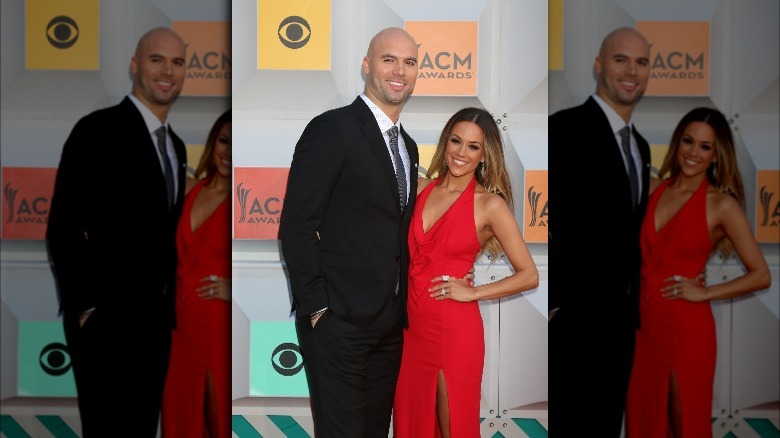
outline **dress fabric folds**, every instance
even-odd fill
[[[641,232],[642,263],[640,299],[640,328],[637,332],[635,353],[627,401],[627,436],[631,438],[667,436],[670,380],[674,373],[679,388],[683,437],[712,437],[712,410],[713,384],[716,359],[716,335],[714,319],[709,302],[694,303],[683,299],[669,300],[662,297],[661,287],[672,283],[663,281],[677,275],[694,279],[705,266],[713,247],[710,239],[706,215],[706,205],[708,182],[706,177],[694,193],[671,219],[656,231],[655,212],[659,199],[671,181],[664,181],[651,196]]]
[[[434,285],[431,281],[434,277],[445,275],[458,278],[464,277],[473,266],[480,247],[475,227],[474,198],[476,179],[472,178],[469,184],[452,205],[426,232],[423,228],[422,212],[429,194],[440,179],[426,187],[418,196],[409,234],[410,255],[408,312],[409,316],[409,329],[405,330],[402,363],[396,390],[394,409],[394,438],[411,437],[415,438],[440,436],[436,410],[436,393],[438,374],[442,370],[446,384],[449,406],[450,428],[452,438],[479,438],[480,391],[485,351],[483,322],[477,302],[461,303],[450,299],[438,300],[430,297],[428,288]]]
[[[204,402],[207,374],[211,372],[216,392],[216,401],[219,436],[229,437],[231,433],[230,413],[231,390],[231,303],[220,299],[206,300],[198,296],[197,288],[207,283],[200,280],[211,275],[231,278],[230,197],[223,200],[212,214],[196,229],[192,229],[191,214],[194,200],[208,180],[204,180],[197,183],[186,196],[177,232],[178,259],[176,301],[175,305],[177,325],[173,332],[170,361],[163,399],[162,431],[164,437],[204,437]]]

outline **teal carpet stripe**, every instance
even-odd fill
[[[722,437],[723,438],[738,438],[733,432],[729,431],[727,434]]]
[[[21,427],[10,415],[0,415],[0,433],[4,434],[8,438],[32,438]]]
[[[284,434],[288,438],[311,438],[309,434],[290,416],[280,415],[268,415],[268,417]]]
[[[761,438],[776,438],[780,437],[780,430],[778,430],[770,420],[761,418],[745,418],[744,421],[748,423],[752,429],[756,431]]]
[[[77,434],[64,422],[60,416],[52,415],[37,415],[36,417],[55,438],[79,438]]]
[[[499,432],[496,432],[491,438],[505,438],[505,436]]]
[[[238,438],[263,438],[261,434],[241,415],[232,415],[232,429]]]
[[[531,438],[548,438],[548,431],[543,427],[541,423],[534,419],[520,418],[512,418],[512,421],[514,421],[520,429],[524,432]]]

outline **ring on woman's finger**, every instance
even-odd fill
[[[218,277],[215,275],[210,275],[210,280],[212,283],[216,282]]]
[[[450,276],[448,275],[444,275],[443,274],[442,279],[444,282],[448,282],[450,278]]]
[[[213,296],[214,294],[214,289],[212,288],[210,288],[208,294],[210,295],[208,296]]]
[[[680,283],[682,279],[681,275],[674,275],[674,280],[676,283]]]
[[[442,289],[440,293],[441,296],[445,296],[447,294],[446,289]]]
[[[673,290],[672,294],[673,296],[677,296],[679,292],[677,288],[675,287]]]

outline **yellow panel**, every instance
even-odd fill
[[[26,69],[63,70],[97,70],[99,53],[99,0],[26,0]]]
[[[305,70],[330,70],[331,48],[331,0],[258,0],[258,33],[257,37],[258,69]]]

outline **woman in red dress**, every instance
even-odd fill
[[[649,201],[641,232],[642,264],[640,298],[640,328],[637,332],[635,353],[627,400],[627,434],[628,438],[647,437],[712,437],[712,404],[716,350],[716,332],[709,301],[736,297],[769,287],[770,273],[743,209],[744,192],[737,165],[733,139],[727,120],[718,110],[698,107],[685,115],[674,131],[668,152],[659,173],[669,179],[651,179]],[[717,285],[704,286],[698,276],[715,251],[727,259],[736,253],[746,270],[746,275]]]
[[[201,159],[195,172],[196,179],[188,177],[185,200],[177,234],[178,261],[176,299],[176,327],[173,332],[170,361],[163,397],[162,426],[163,437],[231,437],[230,411],[231,389],[231,219],[230,201],[232,166],[231,111],[228,110],[219,117],[210,131]]]
[[[428,175],[431,179],[419,179],[416,205],[409,233],[410,260],[408,309],[409,329],[405,330],[401,369],[397,383],[393,416],[395,438],[414,437],[479,437],[479,407],[485,348],[483,326],[477,300],[497,299],[536,288],[538,284],[538,272],[522,236],[513,212],[510,178],[506,169],[500,132],[492,116],[485,109],[465,108],[451,117],[441,135]],[[515,273],[497,282],[473,287],[465,279],[483,249],[497,258],[503,250]]]

